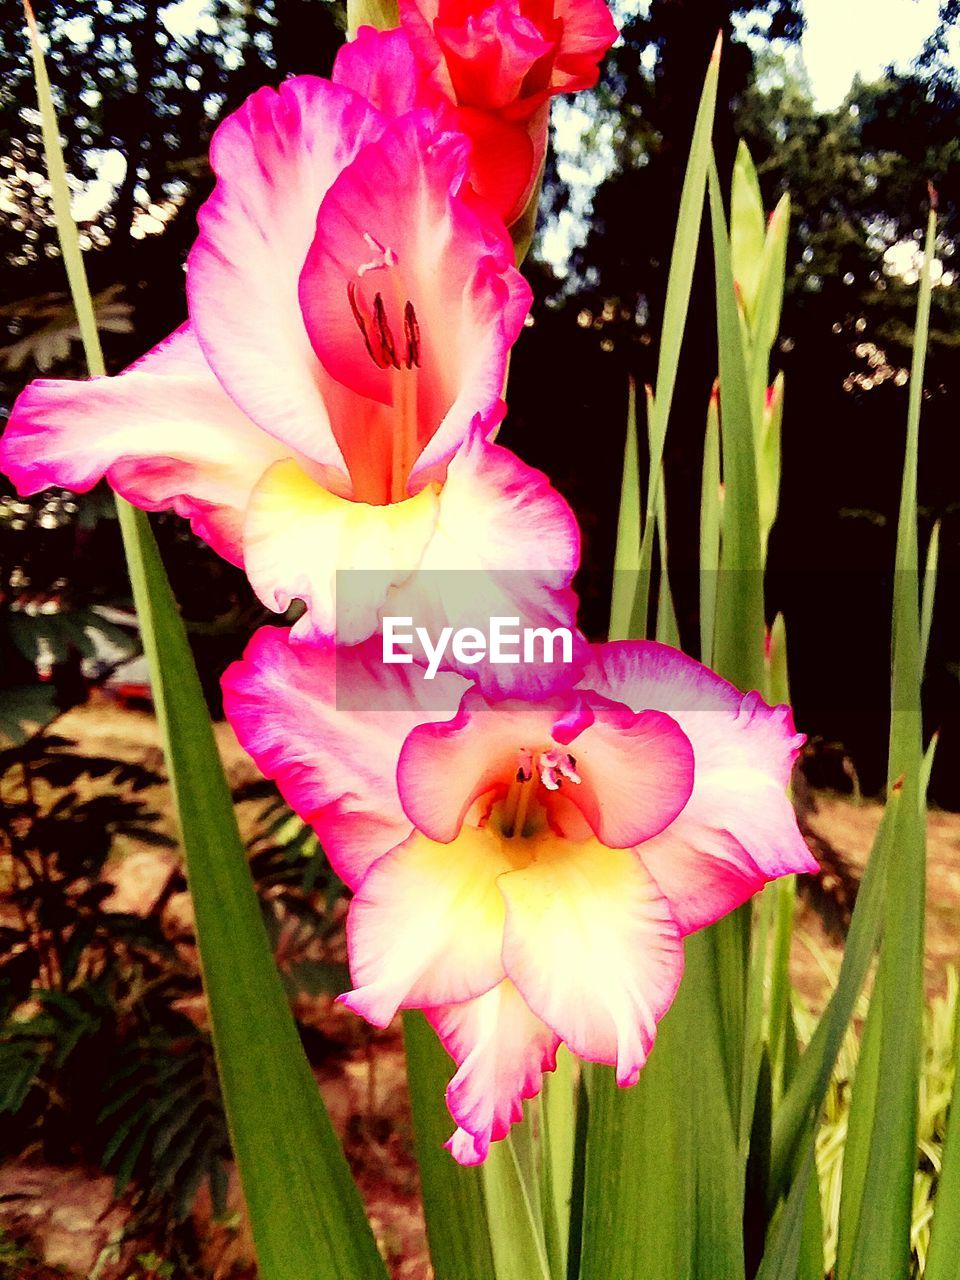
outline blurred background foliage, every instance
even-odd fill
[[[944,729],[931,794],[941,804],[960,808],[960,622],[955,605],[960,538],[960,358],[960,291],[954,277],[960,222],[960,86],[946,49],[960,6],[947,0],[920,60],[871,84],[855,82],[846,101],[832,111],[818,108],[796,52],[803,27],[803,0],[653,0],[618,7],[624,38],[608,60],[599,91],[557,106],[538,242],[527,266],[537,299],[513,369],[505,442],[548,472],[577,509],[584,531],[584,623],[596,635],[605,627],[623,445],[627,375],[651,380],[683,162],[704,68],[718,30],[726,36],[716,139],[720,166],[730,171],[738,136],[750,142],[768,209],[787,190],[793,202],[787,301],[776,363],[786,371],[783,496],[771,547],[768,604],[787,615],[797,720],[810,735],[845,748],[866,791],[882,785],[892,561],[919,239],[930,180],[940,201],[940,286],[936,290],[920,489],[924,534],[941,520],[941,578],[926,691],[929,722]],[[183,264],[211,178],[205,154],[214,123],[256,87],[297,72],[327,73],[344,31],[342,6],[329,0],[46,0],[37,14],[46,33],[76,201],[110,367],[118,371],[184,319]],[[0,499],[0,681],[29,699],[37,665],[50,677],[50,699],[64,705],[117,655],[116,612],[126,589],[118,538],[104,498],[55,493],[30,501]],[[49,211],[32,86],[18,5],[8,4],[0,25],[0,413],[31,376],[79,374],[80,360]],[[706,406],[716,367],[711,266],[706,252],[699,268],[666,454],[673,578],[683,635],[696,634],[696,508]],[[261,613],[241,576],[202,547],[175,517],[159,517],[158,532],[215,706],[219,670],[237,653]]]

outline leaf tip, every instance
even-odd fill
[[[713,64],[719,62],[721,56],[723,44],[723,32],[722,28],[718,33],[711,57],[711,63]]]

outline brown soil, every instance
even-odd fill
[[[324,997],[298,1002],[297,1016],[334,1047],[315,1068],[319,1086],[346,1150],[393,1280],[430,1280],[420,1205],[399,1027],[375,1034],[358,1028],[356,1019]],[[0,1280],[79,1280],[90,1276],[100,1259],[99,1280],[153,1280],[136,1261],[137,1241],[121,1241],[129,1208],[112,1200],[111,1181],[95,1170],[43,1166],[27,1161],[0,1168]],[[947,965],[960,963],[960,816],[934,812],[930,817],[927,970],[930,991],[943,990]],[[127,709],[101,696],[59,719],[55,732],[77,741],[82,750],[141,763],[162,773],[163,763],[156,723],[151,713]],[[813,798],[809,825],[858,877],[866,861],[882,811],[879,803],[859,803],[824,792]],[[247,1280],[254,1275],[250,1240],[244,1224],[235,1176],[231,1181],[231,1214],[225,1224],[213,1223],[208,1199],[201,1195],[195,1208],[196,1224],[205,1245],[205,1263],[215,1280]],[[813,1007],[821,1007],[830,983],[823,968],[838,968],[843,947],[826,930],[817,911],[806,901],[799,911],[791,968],[796,987]],[[131,848],[121,849],[110,878],[117,884],[117,906],[150,911],[169,875],[169,861],[163,852]],[[219,724],[216,736],[231,786],[236,789],[258,777],[227,725]],[[247,804],[238,809],[244,837],[254,836],[259,805]],[[189,902],[177,902],[177,894],[165,907],[185,932],[190,926]],[[151,800],[162,812],[170,835],[175,830],[166,789],[159,788]],[[201,1021],[206,1013],[199,1001],[193,1015]]]

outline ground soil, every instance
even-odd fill
[[[314,1065],[318,1083],[347,1152],[393,1280],[429,1279],[399,1026],[378,1034],[357,1034],[354,1017],[324,997],[302,1001],[297,1015],[335,1048]],[[123,1240],[129,1207],[112,1199],[111,1181],[94,1169],[47,1167],[28,1158],[0,1169],[0,1280],[83,1280],[95,1273],[102,1280],[153,1280],[153,1273],[136,1259],[143,1251],[136,1240]],[[943,990],[948,965],[960,963],[960,815],[933,812],[929,827],[927,985],[931,993]],[[149,711],[128,709],[101,696],[62,717],[55,729],[85,751],[138,762],[162,772],[163,763],[155,719]],[[812,836],[838,857],[854,882],[866,863],[882,811],[881,804],[818,792],[809,798],[807,820]],[[830,920],[805,897],[800,910],[792,960],[794,984],[811,1008],[821,1007],[829,991],[831,971],[838,967],[843,947]],[[197,1231],[204,1242],[204,1267],[213,1280],[252,1280],[255,1270],[235,1177],[230,1188],[231,1214],[225,1223],[213,1223],[209,1203],[201,1193],[195,1211]],[[163,851],[121,848],[110,874],[117,884],[117,907],[149,910],[170,870]],[[231,785],[236,790],[258,777],[227,725],[217,725],[217,739]],[[163,787],[152,798],[171,834],[175,831],[168,797]],[[239,818],[246,837],[256,834],[257,806],[242,805]],[[164,909],[181,913],[180,925],[190,928],[189,902],[173,900]]]

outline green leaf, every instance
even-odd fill
[[[709,666],[712,662],[714,638],[722,519],[720,459],[719,395],[716,386],[711,394],[708,408],[701,483],[700,550],[700,656],[703,663]]]
[[[933,618],[938,568],[941,521],[937,520],[934,524],[928,545],[924,576],[921,609],[921,632],[920,643],[921,667],[925,667],[928,651]]]
[[[715,262],[720,383],[720,414],[724,487],[723,537],[721,553],[714,660],[715,669],[743,690],[764,689],[764,617],[761,546],[754,437],[746,368],[732,272],[724,212],[715,163],[711,160],[708,176],[709,198]]]
[[[790,1182],[798,1150],[808,1123],[820,1110],[840,1049],[877,945],[882,922],[888,866],[893,853],[895,836],[895,818],[900,802],[900,793],[896,790],[889,799],[868,860],[853,912],[836,987],[807,1047],[793,1071],[788,1088],[774,1116],[769,1203],[771,1208]]]
[[[551,1280],[539,1208],[539,1196],[534,1172],[522,1153],[522,1145],[529,1141],[529,1117],[525,1117],[503,1140],[492,1144],[482,1172],[488,1219],[493,1226],[491,1241],[497,1280]]]
[[[935,1202],[924,1280],[954,1280],[960,1255],[960,1000],[955,1012],[953,1059],[956,1072],[942,1155],[942,1164]]]
[[[186,635],[145,515],[118,499],[119,518],[176,808],[196,917],[197,936],[224,1100],[263,1280],[382,1280],[386,1273],[337,1138],[331,1126],[289,1010],[267,940],[231,800]],[[91,373],[102,373],[104,368],[69,195],[52,98],[32,11],[25,5],[58,233]]]
[[[387,30],[399,26],[399,13],[397,0],[347,0],[347,18],[348,38],[352,39],[360,26],[371,26],[379,30]]]
[[[408,1081],[414,1125],[415,1149],[420,1174],[428,1238],[435,1280],[496,1280],[487,1222],[487,1215],[480,1169],[460,1167],[443,1147],[454,1127],[444,1101],[445,1088],[453,1070],[451,1061],[421,1012],[404,1013],[403,1022]]]
[[[662,481],[663,453],[689,305],[701,225],[707,169],[711,153],[721,49],[719,37],[706,74],[697,114],[682,191],[669,272],[659,353],[656,386],[656,417],[650,428],[651,444],[646,516],[642,538],[636,598],[634,603],[632,635],[637,638],[645,637],[653,553],[653,518]]]
[[[798,1172],[782,1210],[770,1233],[756,1280],[823,1280],[823,1260],[822,1237],[818,1238],[810,1229],[811,1216],[815,1225],[814,1232],[819,1228],[819,1194],[815,1157],[816,1126],[811,1125],[804,1146],[804,1152]],[[815,1258],[815,1246],[819,1244],[820,1260],[819,1271],[811,1267],[811,1258]]]
[[[632,376],[629,381],[627,422],[612,592],[609,638],[615,640],[628,638],[636,589],[639,563],[642,521],[642,501],[638,451],[636,384]]]
[[[751,331],[753,357],[751,379],[755,404],[760,407],[768,379],[770,354],[779,333],[786,277],[786,258],[791,208],[789,195],[784,195],[778,203],[768,224],[763,252],[757,301]]]
[[[837,1280],[850,1280],[853,1254],[867,1176],[870,1140],[876,1114],[878,1072],[882,1033],[883,1002],[875,988],[863,1028],[848,1118],[843,1157],[843,1168],[838,1223]]]
[[[56,700],[56,690],[50,685],[27,685],[5,689],[0,696],[0,749],[21,745],[29,735],[54,718],[57,713]]]
[[[686,972],[673,1005],[660,1024],[654,1048],[636,1086],[619,1090],[609,1068],[592,1068],[584,1198],[581,1280],[743,1280],[744,1264],[741,1231],[742,1180],[722,1055],[715,955],[711,931],[702,931],[686,939]]]
[[[936,246],[936,212],[931,209],[928,221],[914,343],[894,585],[892,680],[889,776],[892,781],[902,777],[903,795],[897,818],[897,853],[888,875],[880,965],[871,1008],[879,1001],[883,1028],[873,1100],[873,1125],[850,1276],[883,1276],[895,1280],[910,1275],[910,1236],[916,1156],[917,1114],[922,1053],[923,969],[926,874],[926,814],[922,783],[921,638],[917,512],[917,480],[920,418],[932,291],[931,268]]]
[[[669,574],[666,497],[665,484],[661,483],[654,515],[658,538],[659,562],[659,588],[656,619],[656,637],[659,642],[675,647],[680,647],[680,638]],[[648,432],[651,428],[655,412],[654,396],[651,388],[646,387]]]
[[[760,388],[760,427],[758,445],[758,502],[760,517],[762,555],[765,563],[769,537],[778,512],[781,475],[781,440],[784,398],[784,376],[782,371],[777,374],[768,396],[765,389],[766,370]]]
[[[559,1280],[564,1280],[567,1274],[571,1209],[575,1155],[576,1111],[577,1091],[573,1056],[562,1044],[558,1050],[556,1071],[545,1076],[540,1112],[542,1161],[541,1182],[541,1200],[548,1256],[552,1274]]]
[[[755,312],[762,268],[766,235],[766,219],[756,170],[747,144],[741,140],[738,147],[732,178],[730,233],[732,267],[739,297],[750,323]]]

